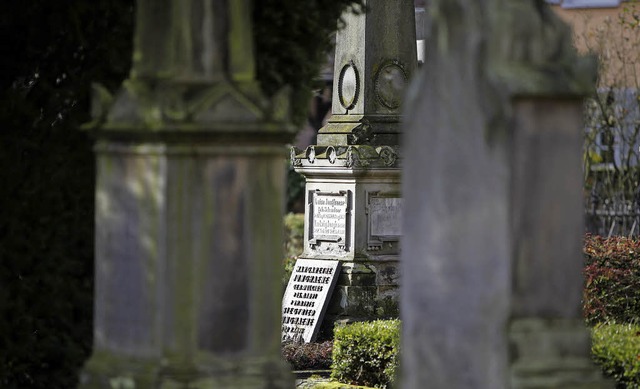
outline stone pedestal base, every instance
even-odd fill
[[[230,148],[202,141],[195,145],[172,143],[138,145],[121,142],[101,142],[96,145],[98,173],[96,193],[96,288],[94,324],[94,353],[82,374],[81,388],[119,389],[218,388],[292,388],[293,381],[284,362],[280,362],[280,263],[282,234],[281,226],[284,173],[283,149],[279,147]]]
[[[167,365],[166,361],[138,359],[130,359],[102,353],[94,355],[86,366],[81,376],[80,387],[94,389],[182,389],[187,388],[210,389],[229,388],[238,389],[293,388],[293,378],[289,370],[289,366],[280,360],[243,359],[224,361],[202,361],[198,367],[188,366]]]
[[[550,389],[554,388],[587,389],[597,389],[614,388],[614,384],[604,379],[600,370],[593,363],[589,357],[590,353],[590,337],[587,329],[581,320],[560,320],[521,319],[513,321],[509,329],[509,340],[512,360],[511,365],[511,387],[515,389]]]
[[[300,258],[312,260],[338,260],[342,262],[342,270],[325,317],[326,327],[337,321],[355,321],[398,316],[400,230],[402,202],[400,194],[400,172],[397,149],[389,146],[360,146],[311,146],[304,150],[292,149],[292,162],[298,172],[306,177],[306,198],[304,244],[304,252]]]
[[[344,262],[342,270],[328,310],[328,318],[336,320],[347,318],[351,321],[374,318],[397,317],[399,313],[398,306],[399,278],[397,258],[383,262],[366,261],[360,262]]]

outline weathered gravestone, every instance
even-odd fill
[[[293,149],[291,158],[296,170],[306,177],[306,197],[304,251],[300,258],[316,261],[340,260],[343,268],[327,314],[330,320],[352,320],[397,315],[398,263],[402,200],[400,196],[400,151],[398,147],[400,131],[400,111],[405,88],[417,65],[416,50],[414,5],[412,0],[367,0],[365,13],[355,14],[349,11],[342,15],[346,26],[337,33],[333,89],[332,116],[327,125],[319,131],[317,144],[303,150]]]
[[[270,101],[263,97],[254,78],[254,62],[250,28],[251,2],[246,0],[220,1],[186,0],[138,0],[133,72],[112,101],[95,99],[98,118],[97,143],[95,320],[93,354],[81,375],[81,388],[293,388],[287,365],[280,359],[280,286],[285,144],[293,135],[286,121],[286,99]]]
[[[592,62],[578,57],[572,47],[570,31],[538,0],[435,0],[430,2],[431,27],[426,43],[425,63],[410,92],[404,143],[405,157],[403,187],[405,213],[403,233],[401,315],[403,319],[402,365],[401,387],[406,389],[599,388],[611,388],[591,362],[589,336],[581,317],[582,266],[581,245],[583,226],[581,152],[582,97],[591,89],[595,74]]]
[[[336,283],[341,264],[339,261],[319,260],[297,259],[282,302],[283,315],[282,320],[282,341],[305,342],[310,342],[314,340],[318,333],[331,295]]]

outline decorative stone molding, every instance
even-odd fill
[[[99,132],[105,137],[115,138],[130,137],[134,131],[137,137],[145,136],[168,140],[185,137],[213,138],[237,138],[243,134],[259,139],[278,137],[279,141],[283,142],[294,134],[294,128],[285,122],[289,114],[289,102],[287,94],[283,91],[269,101],[262,94],[255,82],[234,83],[226,81],[185,86],[169,81],[151,83],[145,80],[132,79],[124,82],[122,88],[112,97],[104,87],[94,86],[94,120],[84,127]],[[270,126],[281,131],[267,131]]]
[[[391,168],[396,169],[400,167],[400,161],[399,148],[396,146],[381,146],[354,145],[350,146],[310,146],[303,150],[293,147],[290,150],[291,163],[295,168],[310,166],[321,168],[335,168],[340,166],[352,169],[372,169],[377,168],[386,169]]]
[[[347,110],[353,109],[358,100],[361,86],[360,85],[360,75],[354,61],[349,61],[349,63],[345,64],[340,72],[338,80],[338,95],[341,106]]]
[[[387,167],[391,167],[395,165],[398,158],[398,155],[396,151],[392,148],[388,146],[382,146],[378,148],[380,157],[383,161],[383,162]]]

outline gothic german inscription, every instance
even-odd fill
[[[287,287],[282,304],[282,341],[309,342],[314,340],[320,327],[321,322],[332,292],[335,286],[340,269],[340,261],[298,259],[296,263]]]
[[[318,240],[326,240],[338,242],[344,242],[346,238],[347,222],[347,214],[348,200],[347,195],[342,193],[336,194],[328,194],[314,193],[313,198],[312,238]]]

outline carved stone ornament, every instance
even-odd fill
[[[315,148],[314,146],[308,146],[306,150],[306,156],[309,163],[314,163],[316,155]]]
[[[394,166],[398,158],[398,155],[394,149],[388,146],[382,146],[380,149],[379,154],[380,158],[383,162],[385,166],[390,167]]]
[[[329,146],[326,152],[327,158],[331,164],[334,164],[337,158],[337,154],[335,149],[333,146]]]
[[[371,126],[368,121],[363,121],[359,126],[353,129],[351,136],[351,144],[361,145],[369,143],[376,137]]]
[[[338,81],[338,91],[339,101],[343,108],[350,110],[354,108],[357,102],[360,89],[360,84],[359,73],[352,60],[350,62],[343,67],[340,73]]]
[[[365,167],[369,166],[369,162],[365,159],[361,158],[361,155],[359,151],[356,147],[350,146],[347,150],[347,156],[345,162],[345,167],[349,168],[356,167]]]
[[[295,147],[291,147],[290,150],[290,157],[292,165],[293,166],[302,166],[302,161],[298,158],[296,156],[296,149]]]
[[[393,60],[383,65],[379,70],[375,76],[375,94],[379,102],[386,107],[390,109],[396,109],[400,107],[404,93],[408,83],[408,76],[404,67],[399,61]]]

